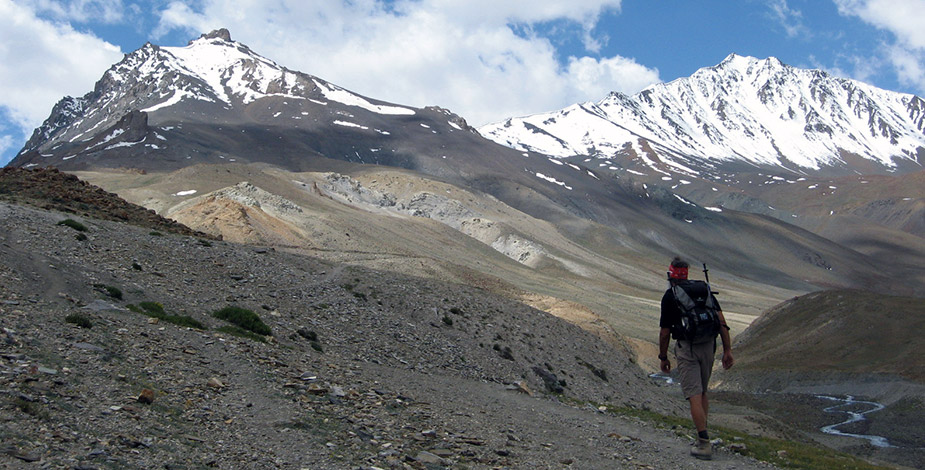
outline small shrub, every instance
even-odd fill
[[[260,335],[237,326],[229,325],[219,327],[217,331],[229,334],[235,336],[253,340],[264,343],[266,342],[265,336]]]
[[[316,332],[307,330],[305,329],[299,329],[297,332],[299,335],[308,340],[317,342],[318,340],[318,336]]]
[[[81,233],[78,233],[75,237],[76,240],[79,241],[84,241],[88,240],[88,238],[85,234]]]
[[[257,334],[267,336],[272,335],[271,329],[261,320],[257,314],[250,310],[239,307],[229,306],[213,313],[214,317],[221,319],[239,327]]]
[[[81,223],[69,218],[56,223],[57,225],[61,225],[69,227],[80,232],[84,232],[88,230],[86,226]]]
[[[186,327],[203,330],[209,329],[204,324],[192,317],[187,315],[177,315],[167,314],[164,309],[163,305],[157,302],[151,302],[147,301],[141,303],[137,306],[131,304],[127,306],[129,310],[182,327]]]
[[[462,315],[462,310],[457,307],[453,307],[449,310],[451,314],[457,315]]]
[[[448,315],[444,315],[442,319],[443,323],[448,326],[452,326],[453,324],[453,320]]]
[[[198,243],[202,246],[207,247],[211,247],[212,245],[213,244],[209,241],[204,239],[198,239]]]
[[[83,328],[92,328],[92,323],[90,319],[86,315],[79,313],[73,313],[66,316],[64,320],[68,323],[71,323]]]
[[[149,234],[149,235],[159,237],[163,236],[163,233],[156,231],[151,231]]]
[[[312,341],[310,344],[311,348],[315,350],[322,353],[324,352],[322,347],[320,343],[316,341]]]
[[[137,271],[142,271],[142,266],[136,262],[133,262],[132,265],[132,269],[133,269]]]
[[[514,359],[511,348],[506,346],[502,347],[498,344],[494,344],[493,349],[499,352],[501,357],[508,360],[514,361]]]
[[[122,291],[117,287],[100,284],[94,284],[94,287],[103,291],[110,297],[120,300],[122,300],[123,296]]]
[[[202,330],[204,330],[208,328],[203,324],[194,318],[190,316],[186,315],[165,315],[162,319],[167,322],[181,327],[187,327]]]
[[[162,304],[158,302],[145,301],[140,303],[139,305],[143,311],[143,313],[147,313],[153,315],[157,315],[161,316],[166,315],[166,313]]]

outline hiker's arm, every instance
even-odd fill
[[[667,358],[667,353],[670,342],[670,329],[662,327],[659,334],[659,356],[661,363],[661,370],[665,373],[669,373],[671,369],[670,361]]]
[[[721,324],[720,331],[720,335],[723,345],[723,353],[722,362],[724,369],[728,369],[732,367],[734,363],[734,359],[732,353],[732,344],[728,326],[722,311],[718,311],[718,316]]]

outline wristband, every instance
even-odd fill
[[[659,356],[658,354],[658,359],[660,359],[662,361],[667,361],[668,359],[667,354],[660,354]]]

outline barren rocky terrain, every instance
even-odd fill
[[[690,441],[683,430],[664,429],[610,412],[604,405],[652,410],[667,414],[682,413],[680,400],[648,379],[632,361],[629,352],[548,314],[478,289],[332,264],[281,250],[165,233],[130,225],[3,203],[1,209],[0,319],[2,330],[0,381],[3,465],[9,468],[681,468],[695,465],[686,452]],[[264,343],[217,330],[225,324],[209,314],[230,304],[255,311],[273,331]],[[723,449],[709,468],[767,468],[765,464]],[[144,302],[158,302],[167,314],[159,319],[133,311]],[[174,324],[186,316],[201,323],[201,328]],[[69,217],[81,225],[58,225]]]

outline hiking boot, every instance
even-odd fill
[[[691,447],[691,455],[699,459],[706,460],[712,460],[712,446],[711,442],[707,439],[698,438],[697,443]]]

